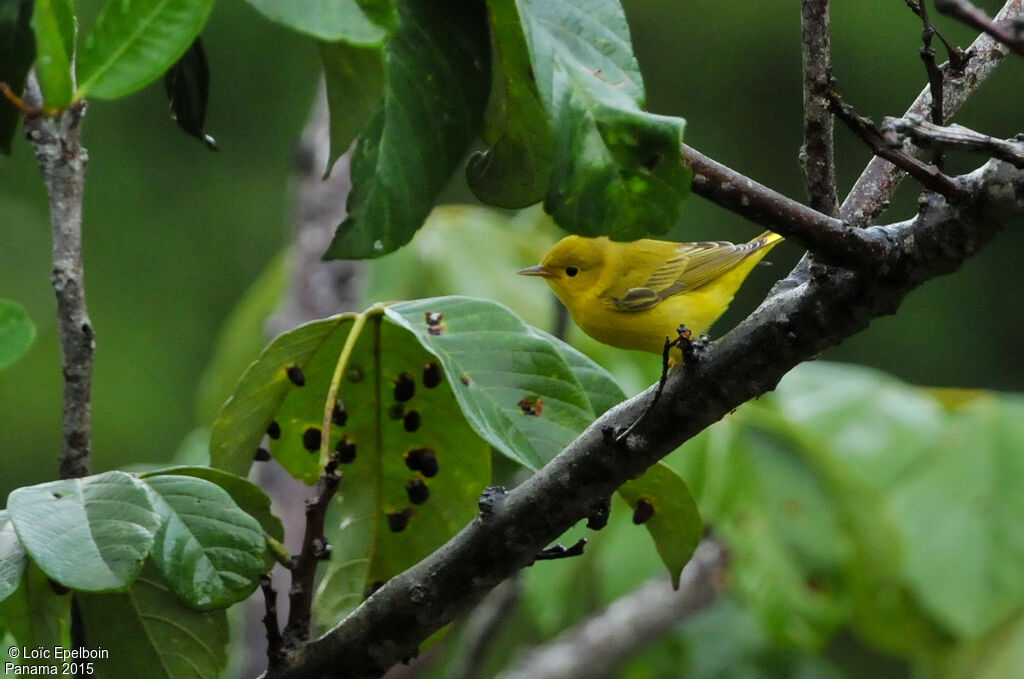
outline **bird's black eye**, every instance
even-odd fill
[[[565,269],[566,274],[570,277],[575,277],[579,272],[579,268],[572,266],[570,266]]]

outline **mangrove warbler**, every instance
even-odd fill
[[[735,293],[752,269],[782,237],[771,232],[766,232],[746,243],[710,242],[677,243],[646,239],[630,242],[614,242],[606,237],[594,238],[568,236],[554,246],[539,265],[522,270],[519,274],[543,277],[584,332],[602,342],[616,347],[662,353],[666,338],[676,339],[678,327],[683,323],[695,336],[706,331],[728,307]]]

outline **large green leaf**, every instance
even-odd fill
[[[184,54],[203,28],[213,5],[213,0],[107,0],[95,23],[84,39],[78,58],[78,87],[74,98],[89,96],[104,99],[117,98],[138,90],[162,75]]]
[[[347,150],[358,133],[364,128],[378,108],[384,95],[386,79],[384,52],[380,47],[363,47],[341,42],[319,42],[319,51],[326,84],[330,125],[330,150],[327,166],[328,173],[337,159]]]
[[[21,305],[7,299],[0,299],[0,369],[7,367],[17,360],[27,351],[34,341],[36,333],[35,326]]]
[[[544,196],[554,168],[554,151],[551,124],[531,73],[530,57],[520,19],[514,2],[488,2],[493,45],[491,98],[488,103],[482,137],[489,147],[484,151],[473,154],[467,166],[467,180],[475,195],[485,203],[507,208],[521,208],[540,201]]]
[[[31,24],[32,20],[32,0],[0,0],[0,81],[7,83],[12,92],[19,94],[25,87],[25,82],[36,56],[36,43]],[[6,97],[0,97],[0,154],[10,154],[10,143],[19,118],[23,116]]]
[[[6,510],[0,510],[0,602],[8,597],[17,587],[20,581],[26,565],[26,555],[23,547],[18,539],[8,513]]]
[[[227,619],[225,610],[202,612],[187,607],[175,597],[152,564],[148,562],[146,567],[127,592],[116,594],[88,594],[79,596],[82,618],[90,648],[102,648],[109,652],[109,657],[94,663],[97,678],[144,677],[151,679],[218,679],[226,666],[226,646],[228,639]]]
[[[360,136],[353,153],[351,170],[353,186],[348,203],[348,216],[339,227],[324,258],[366,258],[383,256],[408,242],[429,214],[436,195],[445,185],[477,133],[485,104],[489,62],[487,26],[481,3],[470,0],[447,2],[440,0],[400,0],[400,28],[386,47],[387,81],[383,105]]]
[[[52,107],[65,107],[71,102],[73,87],[72,61],[74,54],[75,22],[74,9],[70,0],[36,0],[32,23],[35,34],[37,54],[35,68],[45,104]]]
[[[281,542],[284,538],[284,529],[281,519],[272,513],[270,497],[260,488],[245,478],[214,468],[202,466],[177,466],[144,473],[140,476],[145,480],[157,476],[168,475],[188,476],[212,482],[228,493],[235,504],[259,523],[263,531],[273,539]]]
[[[453,296],[398,303],[386,309],[385,313],[413,333],[422,345],[438,357],[453,387],[460,406],[477,433],[504,454],[530,469],[537,470],[549,461],[594,420],[593,408],[581,383],[550,338],[527,326],[505,307],[497,303],[466,297]],[[434,326],[430,320],[434,314],[440,315]]]
[[[679,159],[685,120],[643,112],[643,87],[624,14],[618,0],[595,0],[587,2],[561,2],[553,0],[501,0],[517,7],[530,52],[532,71],[514,73],[520,80],[535,78],[536,88],[552,120],[555,156],[554,173],[545,198],[545,208],[563,228],[585,235],[608,235],[617,240],[632,240],[648,234],[661,235],[676,223],[684,199],[689,190],[690,172]]]
[[[0,0],[0,81],[6,82],[13,92],[20,94],[23,90],[28,72],[35,60],[36,48],[31,22],[33,11],[33,0]],[[11,150],[11,142],[21,113],[5,98],[0,98],[0,153],[9,154]]]
[[[343,41],[352,45],[379,46],[390,36],[398,22],[398,16],[394,0],[291,0],[284,2],[277,0],[246,0],[254,7],[271,20],[284,25],[296,31],[327,41]]]
[[[950,630],[969,639],[981,638],[1024,608],[1024,526],[1020,521],[1024,508],[1024,398],[992,395],[974,400],[952,413],[940,439],[898,478],[889,489],[893,510],[906,546],[908,580],[920,599]]]
[[[126,588],[137,576],[152,545],[160,520],[152,508],[145,489],[137,479],[123,472],[108,472],[84,478],[64,480],[16,489],[8,498],[8,511],[19,539],[32,559],[50,577],[65,586],[80,591],[112,591]]]
[[[387,318],[379,315],[368,329],[370,336],[357,345],[339,392],[346,405],[347,421],[338,431],[356,448],[356,458],[345,466],[338,499],[329,517],[328,539],[335,548],[318,591],[316,610],[317,621],[325,627],[333,624],[362,600],[368,588],[404,571],[437,549],[476,515],[478,498],[491,477],[489,446],[466,423],[438,360]],[[288,437],[289,403],[282,410],[282,442],[298,441],[299,431]],[[360,367],[364,377],[353,382],[359,371]],[[310,457],[303,449],[294,454]]]
[[[266,544],[260,524],[236,505],[229,494],[214,483],[192,476],[161,474],[145,478],[151,501],[161,520],[151,554],[152,560],[176,596],[191,607],[201,610],[224,608],[245,598],[254,591],[265,568],[263,557]]]

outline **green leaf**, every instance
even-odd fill
[[[203,466],[175,466],[142,474],[141,478],[148,481],[151,477],[166,475],[187,476],[205,480],[215,484],[228,493],[239,508],[258,522],[265,533],[274,539],[280,541],[284,540],[284,529],[281,519],[272,513],[270,497],[258,486],[244,478],[221,470]]]
[[[327,41],[343,41],[352,45],[369,46],[380,46],[393,32],[398,22],[398,15],[394,0],[292,0],[285,2],[274,0],[246,0],[255,8],[271,20],[286,26],[291,29]]]
[[[402,0],[399,4],[401,22],[397,32],[386,48],[387,82],[383,105],[360,136],[353,153],[351,171],[353,186],[348,203],[348,218],[340,225],[324,257],[328,259],[380,257],[407,243],[429,214],[437,193],[444,187],[478,130],[486,99],[489,59],[487,26],[481,3],[466,1],[453,3],[440,0]]]
[[[365,326],[355,341],[338,388],[339,407],[327,441],[329,450],[346,445],[339,499],[329,519],[327,537],[334,550],[317,599],[317,618],[324,626],[333,623],[360,601],[369,583],[388,578],[414,564],[441,545],[475,516],[477,497],[490,480],[490,448],[465,422],[436,358],[376,309],[368,312]],[[350,314],[308,324],[279,337],[245,375],[214,428],[215,439],[222,427],[251,428],[258,439],[274,421],[271,454],[295,477],[312,484],[321,473],[319,447],[329,382],[356,321]],[[236,431],[248,456],[217,448],[214,460],[251,458],[250,438]],[[287,379],[288,367],[301,369],[301,387]],[[315,348],[295,351],[285,348],[296,345]],[[275,382],[282,375],[286,385],[282,391]],[[251,412],[261,413],[260,420],[247,416]]]
[[[88,594],[78,596],[89,647],[108,650],[109,657],[95,663],[98,679],[110,677],[146,677],[150,679],[216,679],[221,677],[227,662],[226,646],[228,639],[227,617],[224,610],[201,612],[187,607],[175,597],[152,564],[148,562],[145,568],[128,592],[117,594]]]
[[[1024,400],[1018,396],[994,396],[973,400],[953,413],[939,440],[894,482],[890,489],[893,512],[907,547],[907,573],[910,584],[925,607],[955,633],[972,640],[980,638],[1024,608],[1024,528],[1018,518],[1024,513],[1024,455]]]
[[[17,587],[7,598],[0,600],[0,617],[9,632],[18,642],[19,646],[34,648],[51,648],[68,645],[71,597],[67,593],[58,595],[48,577],[30,559]],[[52,664],[51,660],[42,659],[34,662],[40,664]],[[19,657],[19,662],[23,665],[36,664]]]
[[[210,444],[211,466],[243,477],[247,475],[260,442],[278,410],[290,391],[297,386],[288,379],[287,369],[292,366],[303,369],[316,352],[320,351],[339,325],[352,322],[356,314],[347,314],[320,321],[315,321],[283,334],[274,340],[240,378],[233,394],[223,405],[212,430]],[[315,474],[307,482],[315,480]]]
[[[74,56],[75,24],[74,9],[70,0],[35,0],[35,7],[31,26],[35,32],[37,55],[35,67],[45,104],[51,107],[63,108],[71,104],[73,89],[72,61]]]
[[[653,516],[643,523],[650,533],[664,564],[669,570],[674,588],[679,588],[679,579],[683,568],[692,556],[702,536],[703,526],[696,503],[683,479],[672,469],[660,463],[651,467],[640,477],[624,484],[617,493],[636,510],[638,501],[645,500],[653,509]]]
[[[643,84],[631,46],[628,28],[619,0],[600,0],[586,4],[540,0],[515,0],[529,47],[536,87],[553,123],[556,167],[545,199],[545,208],[563,228],[584,235],[607,235],[617,240],[633,240],[649,234],[661,235],[674,225],[689,189],[690,173],[679,160],[685,120],[642,112]]]
[[[488,2],[493,45],[491,96],[484,119],[483,139],[488,145],[487,150],[473,154],[467,166],[466,177],[471,190],[483,202],[505,208],[521,208],[540,201],[544,196],[554,168],[554,146],[550,120],[538,93],[525,38],[515,1]]]
[[[35,326],[27,315],[22,306],[10,300],[0,299],[0,369],[6,368],[17,360],[27,351],[34,341],[36,334]]]
[[[31,557],[49,577],[69,588],[81,591],[107,591],[123,589],[136,578],[151,547],[160,522],[153,510],[145,490],[137,479],[123,472],[108,472],[90,477],[58,481],[17,489],[10,494],[7,508],[19,539]]]
[[[35,39],[30,25],[33,12],[33,0],[0,0],[0,81],[6,82],[13,92],[20,94],[23,90],[28,72],[36,57]],[[10,155],[12,138],[21,114],[6,98],[0,98],[0,152]]]
[[[354,46],[344,42],[319,42],[319,51],[326,84],[330,123],[330,150],[327,166],[328,173],[339,156],[345,153],[358,133],[366,126],[379,106],[385,91],[386,76],[383,50],[378,47],[368,47]]]
[[[255,590],[265,566],[263,557],[266,546],[262,528],[257,521],[239,508],[228,493],[213,483],[197,477],[162,474],[145,478],[154,508],[161,518],[151,554],[153,562],[177,597],[192,608],[203,610],[226,607],[244,599]]]
[[[568,365],[580,383],[589,400],[595,419],[612,407],[622,402],[627,398],[622,389],[609,372],[581,352],[570,345],[539,329],[533,328],[533,332],[551,343]]]
[[[26,556],[24,548],[18,539],[8,513],[6,510],[0,510],[0,602],[8,597],[17,587],[21,579],[26,566]]]
[[[213,6],[213,0],[107,0],[96,21],[83,42],[78,59],[79,84],[74,99],[88,96],[104,99],[119,98],[140,89],[165,73],[185,52],[200,33]]]
[[[422,345],[438,356],[462,410],[477,433],[505,455],[532,470],[540,469],[595,419],[593,407],[579,380],[549,337],[527,326],[505,307],[496,302],[453,296],[398,303],[387,308],[384,313],[413,333]],[[428,314],[441,314],[441,320],[433,327],[428,322]]]

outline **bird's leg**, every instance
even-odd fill
[[[694,343],[692,339],[692,332],[682,323],[677,329],[677,337],[673,341],[666,337],[662,354],[662,370],[657,389],[652,399],[633,423],[615,438],[617,444],[624,444],[628,436],[638,424],[642,421],[658,402],[663,392],[669,371],[675,366],[675,362],[670,358],[670,353],[673,348],[679,348],[683,358],[683,364],[687,363],[693,356]]]

